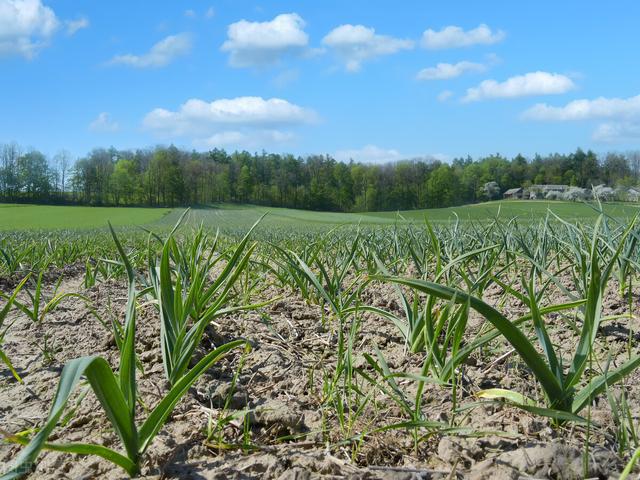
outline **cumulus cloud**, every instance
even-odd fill
[[[522,117],[528,120],[565,122],[570,121],[610,120],[598,125],[592,135],[593,140],[605,143],[613,143],[640,140],[640,95],[627,98],[615,98],[600,97],[593,99],[581,99],[572,101],[563,106],[551,106],[545,103],[538,103],[524,112]]]
[[[424,48],[431,49],[443,49],[465,47],[476,45],[488,45],[497,43],[503,40],[505,36],[505,32],[498,30],[494,32],[485,24],[481,24],[476,28],[466,31],[458,26],[449,26],[445,27],[439,31],[428,29],[423,32],[421,44]]]
[[[215,10],[213,7],[210,7],[206,10],[205,14],[205,18],[210,19],[214,17],[215,15]]]
[[[400,39],[384,35],[376,34],[375,29],[359,25],[344,24],[335,28],[324,37],[322,41],[324,45],[333,49],[336,53],[344,62],[346,70],[350,72],[355,72],[359,71],[363,62],[367,60],[381,56],[393,54],[399,51],[414,48],[414,43],[412,40]]]
[[[592,100],[586,99],[574,100],[561,107],[556,107],[543,103],[537,104],[524,112],[523,117],[526,119],[546,121],[564,121],[598,119],[617,119],[640,118],[640,95],[627,98],[612,98],[600,97]]]
[[[494,80],[486,80],[482,82],[476,87],[467,89],[466,95],[462,100],[465,102],[469,102],[495,98],[513,98],[526,96],[541,95],[560,94],[565,93],[575,88],[574,82],[567,76],[555,73],[539,71],[511,77],[503,82],[498,82]]]
[[[48,45],[51,38],[60,26],[60,22],[51,8],[42,4],[40,0],[0,0],[0,56],[18,55],[27,58],[32,58],[42,48]]]
[[[95,132],[100,133],[115,132],[119,130],[119,124],[113,120],[108,112],[101,112],[89,125],[89,130]]]
[[[181,105],[177,111],[170,111],[159,107],[145,116],[144,125],[148,128],[155,130],[166,130],[180,135],[205,130],[222,125],[240,125],[261,127],[283,125],[296,125],[314,122],[318,116],[313,111],[291,103],[286,100],[278,98],[264,99],[260,97],[239,97],[228,99],[220,99],[209,102],[198,99],[191,99]]]
[[[80,17],[75,20],[67,20],[65,23],[66,28],[66,32],[68,36],[72,36],[78,31],[82,29],[88,28],[90,24],[88,18],[84,17]]]
[[[143,121],[143,127],[165,137],[178,136],[191,138],[195,146],[208,146],[228,144],[252,146],[289,141],[294,137],[291,132],[281,128],[295,127],[316,122],[318,117],[314,111],[278,98],[265,99],[261,97],[238,97],[229,99],[220,99],[209,102],[198,99],[191,99],[183,104],[175,111],[157,108],[147,114]]]
[[[172,35],[167,37],[152,46],[149,52],[141,55],[128,54],[116,56],[109,61],[107,65],[125,65],[139,68],[162,67],[167,65],[177,58],[185,55],[189,53],[192,47],[191,36],[187,33],[180,33],[182,34]]]
[[[446,63],[439,63],[434,67],[423,68],[417,75],[417,80],[441,80],[454,78],[468,72],[482,72],[486,71],[486,66],[482,64],[466,61],[462,61],[454,64]]]
[[[305,22],[300,16],[294,13],[277,15],[273,20],[264,22],[252,22],[243,20],[230,24],[227,31],[228,39],[223,43],[221,50],[230,54],[229,61],[233,67],[243,67],[262,66],[277,63],[283,56],[304,53],[308,44],[308,36],[304,30]]]

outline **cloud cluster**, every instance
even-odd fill
[[[503,40],[507,34],[500,30],[493,32],[486,24],[481,24],[476,28],[466,31],[458,26],[449,26],[445,27],[439,31],[428,29],[423,32],[421,44],[424,48],[431,49],[445,49],[465,47],[476,45],[489,45],[497,43]]]
[[[475,72],[477,73],[486,71],[486,66],[482,64],[466,61],[462,61],[454,64],[446,63],[438,63],[435,67],[423,68],[417,75],[417,80],[442,80],[454,78],[468,72]]]
[[[139,68],[162,67],[167,65],[177,58],[185,55],[190,52],[192,45],[191,36],[187,33],[180,33],[182,34],[172,35],[167,37],[153,45],[149,52],[141,55],[127,54],[114,56],[107,64],[110,65],[125,65]]]
[[[228,99],[220,99],[209,102],[199,99],[191,99],[181,105],[177,111],[173,111],[157,108],[147,114],[143,122],[144,127],[163,136],[178,136],[191,138],[194,144],[198,146],[226,145],[230,144],[271,143],[289,141],[293,136],[292,132],[278,130],[283,127],[294,127],[315,122],[318,118],[315,112],[279,98],[265,99],[261,97],[239,97]]]
[[[417,41],[380,34],[374,28],[359,24],[342,24],[329,31],[321,40],[321,48],[311,48],[305,21],[297,13],[283,13],[265,22],[242,20],[227,25],[227,38],[219,49],[229,55],[229,64],[234,67],[259,67],[277,64],[287,57],[333,52],[347,72],[358,72],[367,61],[415,48]],[[294,135],[282,127],[294,127],[316,121],[316,112],[279,98],[247,97],[212,100],[190,99],[174,111],[158,108],[148,113],[143,122],[145,127],[161,135],[188,137],[198,146],[258,145],[291,141]],[[0,56],[17,55],[32,59],[60,29],[70,36],[89,26],[89,19],[81,16],[71,20],[62,20],[41,0],[0,0]],[[573,100],[562,107],[539,103],[525,111],[521,117],[528,120],[554,121],[604,120],[593,132],[593,140],[605,142],[640,140],[640,95],[628,98],[601,98]],[[460,101],[467,103],[491,99],[563,94],[576,88],[573,78],[558,73],[535,71],[501,80],[487,79],[468,89]],[[428,50],[438,50],[497,44],[506,37],[506,32],[482,24],[468,30],[456,25],[445,26],[439,30],[427,29],[422,34],[418,44]],[[155,44],[145,53],[116,55],[106,64],[145,68],[164,67],[192,50],[192,37],[188,32],[168,36]],[[465,60],[451,63],[442,62],[419,71],[415,78],[425,81],[448,80],[470,73],[485,73],[496,59],[488,57],[482,63]],[[396,161],[404,157],[396,150],[367,145],[360,149],[336,151],[336,158],[369,162]],[[120,126],[103,111],[88,127],[95,132],[115,132]],[[281,88],[298,79],[299,70],[289,69],[277,74],[271,82]],[[212,18],[216,13],[212,7],[205,11],[185,10],[184,15],[189,18]],[[455,95],[448,89],[436,96],[442,103]]]
[[[277,16],[270,21],[258,22],[243,20],[230,24],[227,31],[227,40],[222,44],[221,51],[229,53],[229,63],[235,67],[252,67],[270,65],[278,62],[288,55],[310,55],[324,53],[324,49],[309,49],[309,37],[304,29],[306,23],[297,13],[285,13]],[[360,71],[363,62],[377,57],[394,54],[400,51],[414,48],[415,44],[413,40],[378,34],[374,28],[363,25],[343,24],[331,30],[322,40],[322,46],[331,50],[340,58],[348,72]],[[483,24],[467,32],[456,26],[448,26],[437,32],[430,29],[423,32],[422,45],[430,49],[450,48],[480,44],[491,44],[501,41],[505,34],[501,31],[494,32]]]
[[[513,98],[526,96],[560,94],[565,93],[575,88],[575,84],[569,77],[560,74],[541,71],[537,71],[521,75],[513,76],[502,82],[498,82],[495,80],[485,80],[475,87],[467,89],[466,95],[462,100],[466,102],[480,101],[485,99],[504,98]]]
[[[411,40],[395,38],[390,36],[376,34],[375,29],[359,25],[344,24],[335,28],[324,37],[322,41],[324,45],[333,49],[336,53],[344,62],[346,70],[350,72],[354,72],[359,71],[363,62],[367,60],[381,56],[393,54],[399,51],[413,48],[415,43]]]
[[[304,53],[308,45],[308,36],[304,30],[305,22],[300,16],[294,13],[277,15],[273,20],[264,22],[252,22],[244,20],[230,24],[227,31],[228,39],[223,43],[221,50],[230,54],[229,63],[235,67],[243,67],[262,66],[277,63],[283,56]]]
[[[611,98],[601,97],[594,99],[581,99],[572,101],[563,106],[558,107],[542,103],[537,104],[525,111],[522,115],[524,119],[540,121],[557,121],[561,122],[572,121],[605,120],[610,121],[598,125],[593,133],[592,137],[595,141],[607,143],[634,141],[640,140],[640,95],[627,98]]]
[[[0,0],[0,56],[18,55],[27,58],[31,58],[42,48],[48,45],[51,38],[60,26],[60,22],[53,10],[42,4],[40,0]]]
[[[586,99],[574,100],[561,107],[556,107],[543,103],[537,104],[526,111],[523,115],[526,119],[549,121],[562,121],[579,120],[620,118],[640,118],[640,95],[624,99],[622,98],[610,98],[600,97],[592,100]]]

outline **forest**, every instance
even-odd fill
[[[429,158],[416,158],[382,164],[337,161],[329,155],[294,156],[289,154],[233,152],[217,149],[206,152],[187,151],[173,146],[135,150],[95,149],[82,158],[74,159],[68,151],[62,151],[50,158],[36,149],[25,149],[14,143],[0,144],[0,201],[18,203],[74,204],[116,206],[185,206],[230,202],[315,210],[353,212],[443,207],[472,203],[497,198],[507,189],[535,184],[563,184],[587,188],[593,185],[632,186],[640,184],[640,152],[598,154],[580,149],[568,154],[537,155],[529,159],[519,154],[510,159],[499,154],[473,159],[469,156],[445,162]],[[489,182],[497,182],[500,191],[488,192],[483,186]]]

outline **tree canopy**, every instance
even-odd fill
[[[496,198],[507,189],[535,184],[563,184],[583,188],[604,184],[612,187],[638,185],[640,181],[640,152],[612,153],[598,157],[594,152],[579,149],[569,154],[537,155],[530,160],[519,154],[511,159],[498,154],[480,158],[457,158],[448,163],[426,157],[383,164],[368,164],[353,162],[340,162],[327,155],[294,156],[288,154],[232,152],[216,149],[206,152],[186,151],[172,146],[138,150],[96,149],[72,163],[68,152],[60,152],[49,160],[37,150],[24,150],[12,143],[0,146],[0,200],[13,202],[74,203],[92,205],[118,205],[175,206],[233,202],[329,211],[374,211],[452,206]]]

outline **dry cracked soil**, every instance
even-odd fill
[[[262,310],[223,317],[210,325],[194,361],[211,348],[236,337],[246,338],[253,347],[250,353],[234,352],[209,370],[183,398],[144,456],[141,478],[236,479],[482,479],[559,478],[616,478],[625,463],[615,450],[614,421],[606,398],[600,399],[589,411],[595,426],[589,433],[579,426],[554,427],[549,420],[500,403],[478,402],[474,395],[479,389],[495,387],[508,388],[535,396],[541,395],[527,369],[503,342],[495,342],[488,351],[472,355],[460,371],[458,392],[439,385],[427,385],[423,397],[424,417],[459,427],[453,431],[427,432],[416,447],[411,434],[405,430],[381,430],[376,427],[406,420],[398,406],[382,393],[376,394],[360,416],[352,415],[350,424],[341,427],[331,403],[324,400],[324,388],[336,364],[336,332],[329,315],[318,306],[309,304],[295,292],[270,285],[260,293],[264,299],[276,299]],[[13,433],[39,426],[47,415],[61,370],[66,361],[84,355],[102,355],[117,369],[118,349],[110,332],[92,312],[93,308],[103,322],[123,318],[127,292],[122,282],[108,281],[86,290],[82,287],[81,268],[68,268],[63,273],[62,291],[80,292],[88,297],[89,302],[69,297],[37,324],[16,311],[12,312],[4,349],[25,381],[18,384],[4,366],[0,370],[0,428]],[[155,307],[142,299],[138,309],[137,350],[140,362],[138,386],[143,405],[137,411],[141,422],[147,409],[158,402],[166,388],[159,343],[159,323]],[[83,385],[71,399],[72,414],[55,430],[51,441],[96,443],[118,449],[117,439],[92,392]],[[355,367],[368,368],[362,354],[379,347],[393,371],[419,372],[423,356],[408,354],[398,331],[390,321],[365,313],[354,346]],[[31,478],[45,479],[126,478],[125,472],[98,457],[42,452]],[[637,318],[622,318],[605,323],[602,346],[614,363],[625,354],[631,327],[640,332]],[[400,313],[395,291],[387,285],[372,285],[364,294],[365,303]],[[638,412],[640,376],[636,371],[623,385],[633,411]],[[605,298],[605,313],[614,315],[629,311],[614,293]],[[8,466],[21,447],[4,442],[0,446],[0,462]],[[557,344],[570,345],[572,334],[560,319],[555,319]],[[484,328],[484,320],[473,313],[469,321],[469,335]],[[512,318],[526,310],[514,302],[501,306]],[[491,288],[484,297],[488,302],[501,303],[501,289]],[[410,398],[415,382],[405,378],[398,382]],[[361,441],[343,441],[364,433]],[[237,372],[236,388],[229,388]]]

